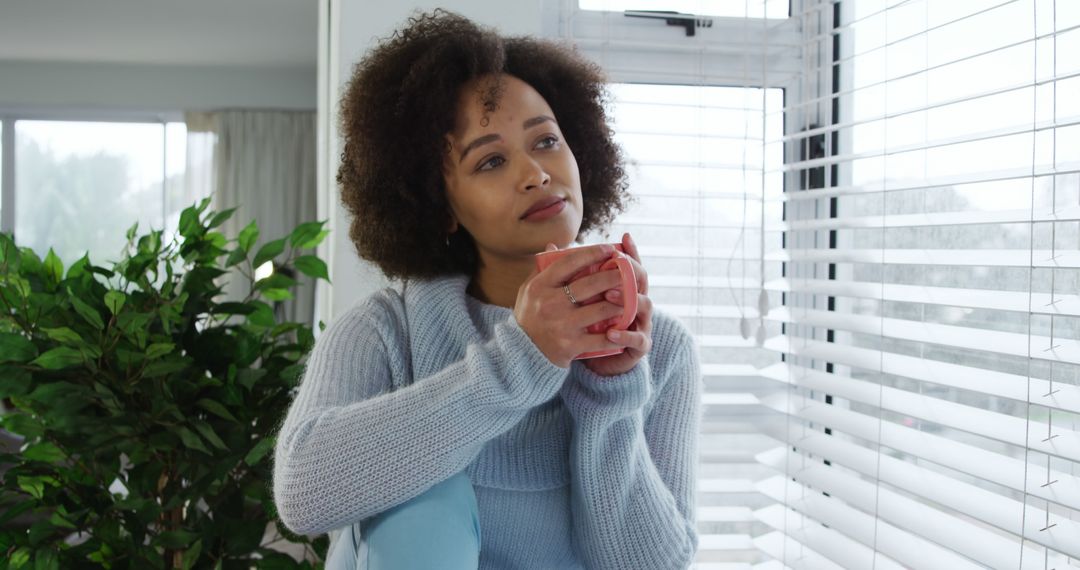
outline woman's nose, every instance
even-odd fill
[[[540,163],[528,156],[524,161],[523,171],[520,185],[520,189],[525,192],[545,187],[550,183],[551,177],[545,170]]]

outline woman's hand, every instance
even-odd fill
[[[638,309],[636,319],[626,331],[608,330],[607,339],[614,344],[627,348],[622,354],[585,360],[582,364],[596,374],[602,376],[613,376],[623,374],[634,368],[638,361],[650,351],[652,346],[651,333],[651,322],[652,304],[647,295],[648,289],[648,276],[641,262],[639,252],[629,233],[623,235],[622,243],[624,251],[633,263],[638,287]],[[604,305],[612,304],[620,306],[624,303],[621,291],[617,289],[610,289],[604,295],[608,303],[597,303]]]
[[[603,334],[589,334],[587,326],[619,316],[622,312],[621,303],[601,302],[589,304],[573,304],[564,289],[574,277],[592,265],[601,264],[612,256],[615,250],[609,243],[579,248],[555,261],[542,272],[534,271],[519,289],[514,308],[515,319],[533,342],[550,361],[560,367],[567,368],[574,357],[585,352],[605,350],[625,346],[620,342],[614,342]],[[571,294],[580,301],[601,295],[619,284],[618,271],[603,271],[572,281]]]

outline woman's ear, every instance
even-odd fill
[[[456,218],[452,212],[448,214],[449,221],[448,224],[447,233],[452,234],[457,232],[459,228],[459,224]]]

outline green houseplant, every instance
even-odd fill
[[[216,230],[234,211],[208,212],[209,199],[182,211],[177,235],[165,243],[159,230],[136,237],[137,225],[128,230],[124,256],[109,269],[93,265],[86,255],[66,269],[51,250],[44,260],[0,233],[0,395],[10,409],[0,417],[3,429],[23,440],[18,449],[1,455],[0,568],[311,568],[325,551],[325,539],[313,541],[290,533],[278,521],[270,490],[273,440],[314,339],[309,325],[278,321],[271,303],[290,298],[297,281],[287,276],[291,269],[328,282],[327,265],[309,252],[327,236],[323,221],[301,224],[288,236],[268,242],[253,252],[260,231],[254,221],[231,240]],[[243,301],[218,301],[222,278],[233,267],[252,282],[251,294]],[[266,530],[304,552],[301,562],[267,546]],[[270,260],[279,271],[256,281],[253,269]]]

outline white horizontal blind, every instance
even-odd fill
[[[801,11],[805,71],[803,97],[788,101],[784,113],[801,121],[783,140],[804,151],[785,164],[784,216],[766,221],[766,228],[783,232],[785,245],[766,252],[766,259],[783,267],[782,276],[765,284],[785,302],[767,315],[784,331],[765,342],[784,359],[759,372],[788,389],[762,402],[787,418],[771,435],[784,443],[757,457],[779,473],[758,487],[781,504],[769,512],[768,523],[784,535],[777,559],[792,568],[1080,568],[1080,110],[1080,3],[1073,0],[841,0],[808,3]]]
[[[628,230],[639,244],[650,281],[650,296],[659,309],[682,320],[697,337],[703,368],[703,410],[699,436],[697,524],[700,540],[695,569],[733,569],[775,564],[769,552],[783,547],[784,537],[762,520],[778,502],[759,488],[779,471],[756,458],[778,445],[775,434],[783,429],[785,416],[762,404],[763,397],[783,396],[788,386],[765,379],[760,372],[780,363],[780,355],[764,347],[764,339],[780,333],[780,323],[765,320],[758,307],[764,282],[779,279],[781,263],[763,264],[762,251],[782,246],[779,226],[762,233],[763,222],[782,222],[784,92],[800,71],[797,28],[787,17],[787,1],[739,2],[740,17],[715,17],[691,37],[681,27],[665,25],[664,21],[625,17],[619,9],[676,9],[661,2],[633,4],[591,1],[586,11],[574,6],[565,11],[560,34],[603,67],[612,83],[611,116],[616,139],[624,152],[633,203],[610,229],[609,237],[591,236],[588,241],[615,240]],[[732,8],[730,2],[697,1],[678,7],[699,16]],[[778,306],[780,294],[773,294],[772,307]]]

